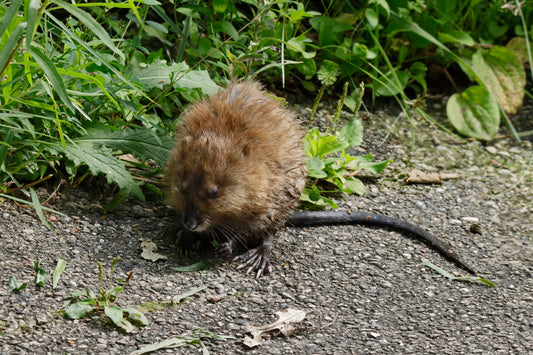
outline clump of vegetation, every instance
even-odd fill
[[[118,307],[116,303],[118,296],[123,293],[125,288],[130,281],[134,271],[129,272],[126,279],[121,281],[119,286],[112,286],[120,280],[114,278],[114,272],[115,264],[121,259],[117,257],[113,259],[109,276],[108,288],[104,288],[104,275],[102,263],[98,262],[99,274],[100,283],[99,281],[98,293],[90,289],[70,292],[70,299],[65,310],[65,317],[71,319],[81,319],[93,314],[100,314],[102,313],[118,327],[128,333],[133,331],[133,325],[144,326],[149,323],[144,313],[132,307]]]
[[[363,171],[377,174],[384,170],[390,161],[374,162],[371,153],[364,156],[354,157],[346,152],[350,148],[358,146],[362,143],[363,125],[355,118],[338,130],[340,116],[346,95],[345,89],[342,96],[339,100],[338,108],[327,132],[322,134],[316,127],[308,130],[304,138],[304,150],[307,156],[308,175],[311,179],[311,186],[304,189],[301,200],[310,204],[312,208],[323,208],[327,206],[337,208],[336,203],[324,195],[328,190],[321,189],[317,186],[319,181],[324,181],[334,186],[340,191],[350,194],[355,193],[361,195],[365,193],[365,188],[361,180],[356,177]],[[361,83],[359,95],[353,105],[354,113],[358,113],[364,91],[363,85]],[[317,97],[314,107],[316,107],[319,97]]]
[[[103,174],[119,191],[107,207],[110,211],[130,195],[144,200],[147,191],[162,195],[161,188],[154,177],[162,171],[172,143],[171,132],[176,118],[188,103],[215,92],[221,84],[232,78],[253,77],[267,83],[280,83],[297,87],[310,96],[335,95],[344,89],[341,83],[348,82],[345,106],[350,108],[360,91],[357,83],[364,81],[369,100],[382,96],[394,97],[410,120],[414,112],[432,120],[424,110],[425,95],[431,88],[428,72],[436,72],[458,88],[446,104],[450,123],[460,134],[483,140],[493,139],[502,120],[519,139],[507,117],[519,108],[524,96],[525,73],[523,64],[531,60],[529,22],[533,9],[518,2],[492,2],[369,0],[358,3],[340,0],[321,2],[222,0],[207,2],[188,1],[178,2],[66,2],[62,0],[0,2],[0,193],[10,198],[21,190],[37,209],[40,205],[31,192],[31,182],[41,181],[50,174],[69,180],[76,187],[86,176]],[[329,164],[350,171],[355,163],[340,145],[335,150],[311,152],[330,160],[332,152],[345,161]],[[327,165],[320,175],[344,191],[361,191],[352,182],[336,177]],[[325,139],[312,130],[307,136],[325,146]],[[342,132],[345,138],[354,139],[359,134]],[[474,83],[470,88],[458,89],[466,81]],[[358,129],[355,123],[345,129]]]

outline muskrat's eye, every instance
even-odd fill
[[[213,187],[209,189],[208,193],[208,197],[211,198],[217,198],[218,196],[218,192],[219,192],[217,187]]]

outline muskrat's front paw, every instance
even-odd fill
[[[216,247],[216,252],[219,257],[224,259],[228,259],[232,257],[233,253],[233,243],[229,241],[219,244],[217,248]]]
[[[244,253],[234,258],[233,261],[238,261],[242,263],[236,268],[239,270],[244,268],[248,268],[246,272],[248,274],[253,271],[257,271],[256,278],[259,278],[263,274],[272,272],[272,267],[269,258],[264,253],[264,248],[259,247],[257,248],[251,249]]]

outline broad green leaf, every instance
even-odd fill
[[[38,286],[42,287],[45,285],[47,277],[46,272],[46,271],[39,266],[39,262],[34,262],[34,267],[37,273],[36,272],[36,277],[35,281],[37,285]]]
[[[316,73],[316,69],[317,70],[315,61],[312,59],[306,59],[304,58],[302,62],[298,64],[295,65],[298,71],[308,77],[312,76]]]
[[[369,4],[369,5],[374,3],[378,5],[379,5],[384,12],[387,19],[387,21],[390,15],[390,11],[389,2],[388,4],[387,0],[372,0]]]
[[[358,195],[364,195],[366,190],[364,185],[361,180],[360,180],[356,178],[352,178],[346,180],[343,187],[343,191],[347,193],[355,193]]]
[[[52,285],[54,290],[56,288],[61,275],[65,268],[67,263],[66,262],[65,260],[60,258],[57,262],[56,267],[53,273],[53,281]]]
[[[316,53],[315,51],[309,52],[305,52],[306,46],[307,45],[303,42],[306,40],[306,36],[298,36],[300,37],[295,37],[290,39],[287,43],[287,48],[296,52],[297,52],[301,53],[304,59],[310,59],[315,57]]]
[[[65,310],[65,314],[66,318],[71,319],[80,319],[84,318],[87,314],[88,313],[93,310],[93,306],[92,306],[86,302],[78,302],[71,305]]]
[[[81,22],[99,38],[112,52],[118,54],[122,59],[126,59],[124,53],[118,48],[115,45],[105,29],[88,13],[82,10],[78,7],[65,2],[60,0],[52,0],[52,2],[64,9],[71,15],[77,18]]]
[[[360,121],[356,119],[352,119],[352,120],[341,128],[339,136],[348,143],[350,147],[358,146],[362,144],[363,134],[363,127]]]
[[[121,308],[114,306],[113,307],[105,306],[104,309],[104,313],[112,320],[115,325],[123,329],[128,333],[131,333],[133,330],[133,326],[128,320],[124,319],[123,311]]]
[[[212,95],[218,92],[220,89],[210,77],[208,72],[205,70],[192,70],[178,76],[178,81],[174,85],[175,88],[185,88],[189,89],[200,88],[204,94],[208,95]]]
[[[37,48],[31,46],[29,52],[42,69],[48,79],[52,84],[54,89],[63,103],[72,110],[73,114],[76,110],[71,101],[67,93],[64,83],[59,75],[57,70],[52,61],[48,58]]]
[[[495,46],[487,50],[479,50],[473,55],[472,62],[472,67],[483,83],[494,96],[504,111],[508,114],[515,114],[522,105],[525,92],[525,85],[526,83],[524,67],[514,52],[504,47],[499,46]]]
[[[325,15],[310,18],[309,22],[315,29],[319,34],[319,41],[318,46],[321,48],[336,44],[337,42],[338,34],[347,31],[353,30],[353,26],[346,24],[339,23],[332,18]]]
[[[174,88],[185,88],[189,89],[200,88],[205,95],[212,95],[221,90],[211,79],[207,71],[203,70],[190,70],[188,65],[185,62],[168,64],[166,61],[159,59],[143,67],[135,68],[134,73],[140,83],[149,88],[157,87],[163,89],[171,83],[171,80],[174,80]]]
[[[387,160],[380,162],[372,162],[373,158],[371,153],[367,154],[368,155],[354,157],[354,159],[348,162],[347,166],[346,164],[347,169],[353,170],[362,169],[371,172],[375,174],[379,174],[381,172],[387,167],[388,163],[392,163],[392,160]]]
[[[154,159],[158,163],[160,167],[164,167],[168,159],[170,151],[174,144],[174,139],[167,135],[160,133],[159,135],[155,132],[146,128],[141,128],[133,130],[111,131],[107,126],[97,125],[87,129],[87,134],[75,140],[79,142],[85,142],[95,144],[102,144],[117,151],[134,155],[144,162],[149,159]]]
[[[232,22],[228,21],[218,21],[213,24],[213,31],[218,32],[222,32],[231,37],[235,40],[238,40],[239,33],[237,31]]]
[[[121,319],[120,321],[116,322],[114,320],[114,324],[119,327],[121,328],[128,333],[131,333],[134,329],[133,325],[126,319]],[[115,308],[119,308],[117,307],[112,307]]]
[[[135,324],[140,326],[144,326],[148,325],[148,321],[144,313],[134,308],[130,307],[122,308],[123,312],[129,313],[128,314],[128,319]]]
[[[123,162],[118,158],[113,156],[110,149],[101,145],[96,145],[91,142],[86,142],[81,139],[79,141],[73,140],[68,140],[65,149],[60,144],[56,143],[48,144],[46,149],[55,152],[62,153],[77,166],[81,166],[83,164],[87,165],[92,175],[104,174],[109,183],[116,183],[119,187],[142,200],[145,198],[139,186],[132,177],[130,173],[126,170]]]
[[[375,10],[371,8],[367,8],[367,9],[365,12],[365,18],[368,22],[369,25],[371,29],[375,29],[376,27],[379,23],[379,19],[378,14]]]
[[[494,100],[492,95],[483,86],[471,86],[462,93],[452,95],[448,100],[446,109],[448,118],[458,132],[466,136],[484,140],[491,140],[497,132],[500,121],[500,114],[497,102]]]
[[[165,60],[157,59],[152,63],[141,67],[135,68],[134,73],[138,81],[145,87],[149,89],[156,87],[156,88],[163,89],[170,84],[173,76],[180,75],[188,70],[188,66],[184,63],[174,63],[168,64]]]
[[[307,173],[309,177],[316,178],[323,178],[327,177],[327,175],[324,171],[325,165],[324,161],[317,157],[307,157],[306,162],[307,167],[308,171]]]
[[[386,168],[389,163],[392,163],[392,160],[384,160],[386,161],[378,162],[363,162],[359,164],[359,168],[366,170],[375,174],[379,174],[381,172]]]

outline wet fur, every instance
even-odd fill
[[[231,84],[226,90],[193,105],[186,111],[176,131],[177,143],[171,155],[167,169],[170,203],[184,218],[187,226],[187,219],[196,219],[200,227],[198,231],[225,237],[232,243],[250,246],[259,245],[269,233],[274,233],[284,224],[297,205],[305,182],[306,171],[302,146],[303,133],[290,111],[283,109],[277,101],[265,93],[258,84],[250,82]]]

